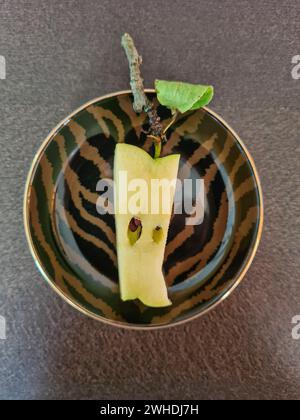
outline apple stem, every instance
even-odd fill
[[[157,137],[150,134],[148,137],[153,139],[154,151],[154,159],[156,159],[160,157],[162,145],[162,141],[160,137]]]
[[[161,141],[159,142],[154,142],[154,150],[155,148],[154,155],[154,159],[156,159],[160,157],[162,147],[162,143]]]
[[[140,65],[142,64],[142,57],[139,55],[132,38],[127,32],[122,36],[122,40],[121,44],[125,51],[129,65],[130,73],[130,83],[134,99],[133,107],[136,113],[140,113],[144,110],[148,115],[150,127],[150,136],[155,138],[154,144],[155,152],[155,158],[159,158],[161,151],[162,143],[165,139],[165,130],[153,104],[147,97],[144,90],[143,80],[140,69]]]

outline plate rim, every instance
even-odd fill
[[[220,122],[232,134],[243,150],[252,168],[257,187],[259,199],[259,211],[258,220],[259,224],[255,241],[246,263],[237,278],[227,291],[218,299],[206,308],[195,314],[178,321],[171,321],[170,323],[158,325],[136,324],[125,323],[108,319],[100,315],[97,315],[70,299],[70,297],[57,287],[57,286],[47,274],[37,253],[34,246],[29,224],[29,195],[31,188],[34,174],[40,157],[58,130],[69,122],[71,118],[88,107],[97,102],[107,99],[126,94],[132,94],[132,91],[129,89],[106,94],[88,101],[76,109],[70,114],[62,120],[51,130],[37,150],[32,161],[26,180],[23,203],[23,219],[25,234],[30,251],[34,261],[39,271],[50,286],[61,298],[74,308],[93,319],[115,327],[132,330],[142,330],[146,331],[169,328],[184,324],[204,315],[214,309],[232,294],[235,289],[239,286],[249,269],[257,252],[261,240],[264,221],[264,204],[262,188],[260,179],[253,157],[244,143],[236,132],[220,115],[213,111],[207,106],[202,108]],[[155,93],[155,89],[145,89],[145,93]]]

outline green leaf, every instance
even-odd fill
[[[179,82],[170,81],[156,80],[155,85],[158,101],[163,105],[169,108],[174,111],[178,110],[178,111],[182,113],[200,108],[208,104],[212,99],[214,94],[214,90],[212,86],[208,86]]]

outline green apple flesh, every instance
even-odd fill
[[[146,305],[152,307],[163,307],[171,304],[167,293],[167,289],[162,271],[163,260],[175,191],[180,155],[170,155],[166,157],[154,159],[142,149],[128,144],[117,144],[114,161],[115,199],[115,213],[117,244],[118,264],[121,297],[123,301],[138,299]],[[164,207],[163,201],[166,197],[166,192],[161,189],[152,189],[152,180],[166,180],[173,182],[174,188],[170,189],[167,194],[170,206]],[[133,217],[138,219],[141,223],[141,229],[139,235],[133,242],[129,226]],[[131,182],[138,179],[148,188],[128,188]],[[134,210],[130,205],[136,197],[137,192],[140,198]],[[126,173],[127,185],[120,178]],[[151,202],[155,202],[155,211],[151,207]],[[146,207],[140,203],[148,203]]]

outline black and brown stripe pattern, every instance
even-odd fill
[[[146,135],[147,123],[144,115],[137,115],[133,112],[131,95],[126,92],[92,102],[68,119],[49,139],[38,157],[31,173],[26,194],[25,209],[28,236],[38,263],[47,279],[74,305],[89,314],[120,325],[159,326],[181,321],[204,311],[223,297],[235,284],[244,272],[253,256],[261,232],[262,214],[261,195],[255,171],[246,152],[234,134],[209,111],[204,109],[182,116],[170,131],[169,139],[163,150],[163,154],[181,153],[181,160],[179,174],[180,179],[204,178],[206,193],[205,221],[200,225],[185,226],[185,215],[173,215],[165,254],[164,271],[173,305],[169,308],[159,309],[147,308],[137,302],[122,302],[119,296],[114,217],[108,214],[100,216],[95,207],[100,196],[95,187],[99,179],[112,178],[114,151],[117,142],[124,142],[140,146],[150,152],[152,146]],[[163,107],[159,106],[157,111],[166,124],[171,114]]]

